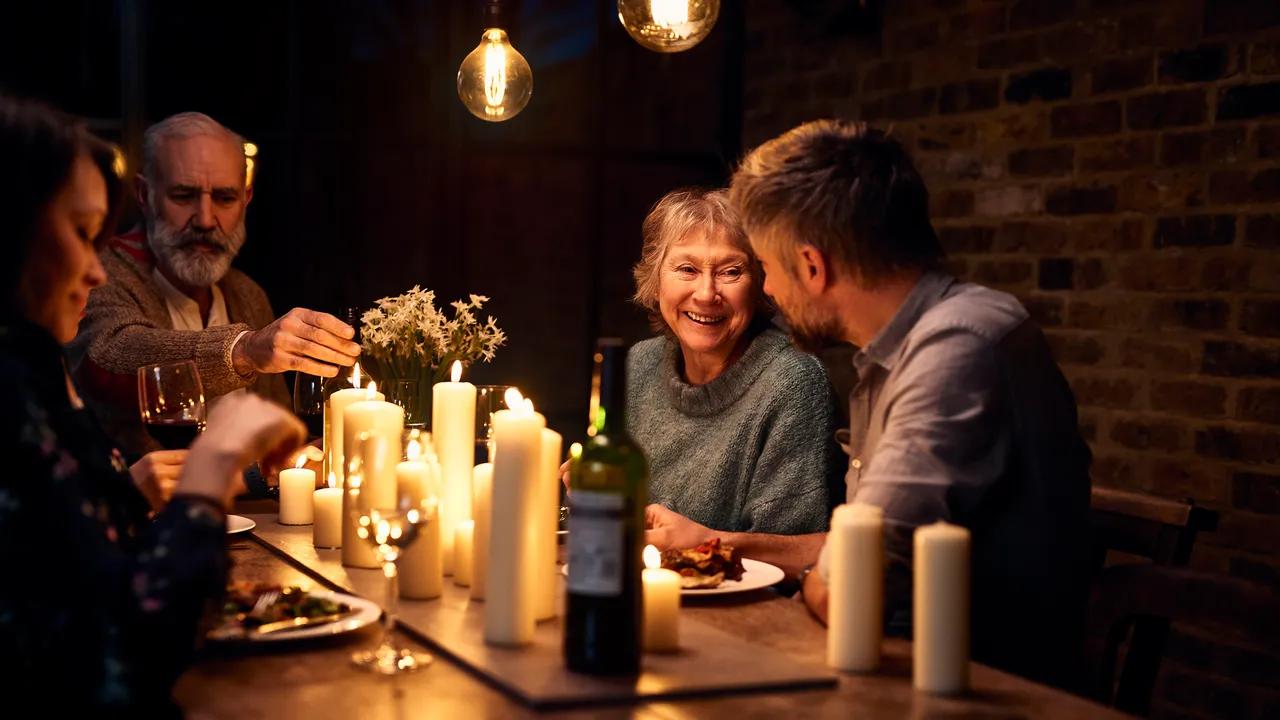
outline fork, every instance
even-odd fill
[[[247,617],[260,620],[264,619],[271,606],[275,604],[281,594],[279,591],[274,590],[261,593]]]

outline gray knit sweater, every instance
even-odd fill
[[[628,431],[647,455],[650,465],[649,502],[661,504],[715,530],[796,534],[826,530],[828,523],[828,474],[834,466],[833,402],[826,376],[819,360],[794,348],[782,332],[771,328],[756,336],[741,357],[718,378],[704,385],[691,385],[681,378],[682,359],[675,343],[662,336],[635,344],[628,356]]]

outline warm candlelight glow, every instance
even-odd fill
[[[355,388],[361,388],[361,369],[359,364],[357,361],[353,367],[352,373],[350,379],[351,384]]]
[[[330,472],[327,479],[327,487],[332,488],[336,488],[336,476],[334,472]]]
[[[415,439],[410,439],[406,447],[406,459],[411,462],[419,460],[422,452],[420,443]]]
[[[450,380],[455,383],[460,382],[463,368],[461,361],[455,360],[451,367]]]
[[[376,382],[371,380],[367,388],[367,399],[372,400],[377,400],[377,389]]]
[[[511,387],[506,390],[504,394],[504,399],[508,408],[514,410],[521,406],[524,398],[518,389],[514,387]]]
[[[303,468],[306,464],[308,460],[306,453],[302,453],[296,458],[294,467],[297,469]]]
[[[643,549],[643,558],[646,569],[656,569],[661,567],[661,553],[654,545],[650,544]]]
[[[583,450],[583,446],[579,443],[575,442],[570,445],[569,452],[571,459],[576,461],[581,457]]]
[[[654,23],[667,28],[671,28],[677,25],[689,23],[689,0],[650,0],[650,7]]]

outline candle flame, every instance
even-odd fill
[[[534,405],[531,399],[525,398],[521,407],[522,407],[524,414],[534,414]]]
[[[297,469],[303,468],[306,464],[308,460],[306,453],[302,453],[296,458],[294,467]]]
[[[377,389],[376,382],[371,380],[367,388],[367,399],[372,400],[376,399]]]
[[[450,374],[451,382],[458,383],[461,379],[463,367],[460,360],[455,360],[452,365]]]
[[[359,364],[357,361],[353,367],[352,373],[350,377],[350,382],[354,388],[361,388],[361,369]]]
[[[409,461],[415,461],[419,460],[422,453],[421,445],[419,443],[416,439],[411,439],[408,443],[406,449],[406,459]]]
[[[509,387],[504,394],[504,399],[508,408],[514,410],[521,406],[524,398],[518,389],[514,387]]]
[[[583,447],[581,443],[575,442],[570,445],[569,452],[570,458],[576,460],[580,458],[583,451]]]
[[[336,487],[336,476],[334,472],[330,472],[327,479],[327,485],[330,489]]]
[[[661,553],[654,545],[650,544],[643,549],[643,558],[646,569],[656,569],[661,567]]]

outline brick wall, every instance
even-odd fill
[[[932,212],[955,274],[1017,294],[1044,328],[1080,403],[1082,429],[1095,452],[1095,483],[1203,503],[1221,512],[1221,529],[1199,541],[1192,563],[1204,569],[1280,585],[1280,165],[1280,2],[1269,0],[886,0],[881,29],[866,36],[843,31],[837,18],[806,9],[840,4],[752,0],[747,15],[744,139],[748,148],[804,120],[827,116],[854,117],[889,127],[911,149],[932,191]],[[1161,684],[1158,716],[1265,715],[1280,708],[1280,696],[1255,688],[1257,657],[1182,634],[1173,643]]]

